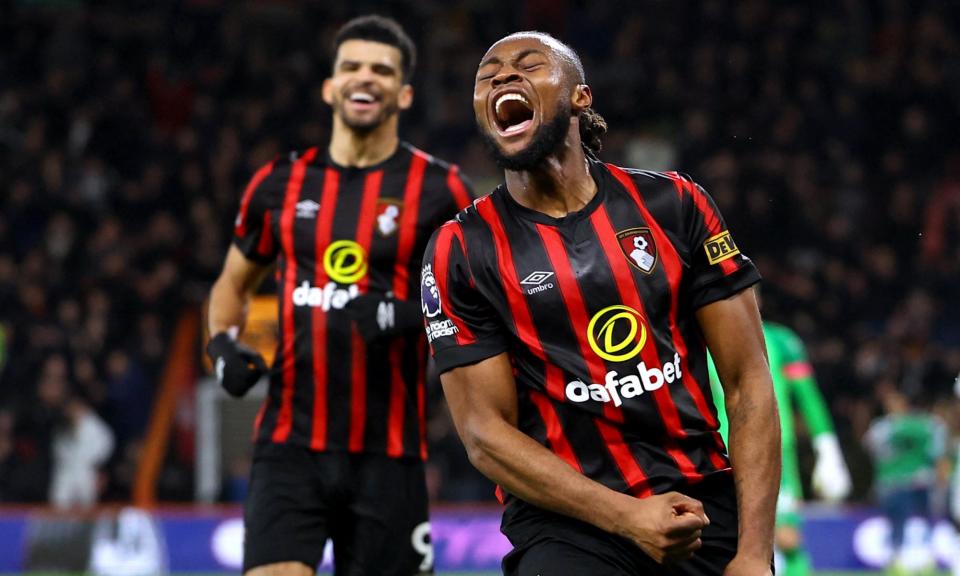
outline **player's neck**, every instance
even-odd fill
[[[334,121],[329,148],[330,157],[336,164],[349,167],[362,168],[373,166],[382,162],[394,154],[399,144],[397,115],[393,115],[370,132],[359,132],[349,127],[338,117],[334,115]]]
[[[568,138],[557,152],[550,155],[535,169],[522,171],[505,171],[505,178],[508,192],[521,205],[556,218],[562,217],[583,208],[597,194],[597,185],[590,173],[588,163],[578,138]]]

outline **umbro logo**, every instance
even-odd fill
[[[528,285],[539,285],[554,275],[554,272],[540,271],[534,271],[521,281],[521,284]]]
[[[304,200],[296,203],[296,217],[299,218],[310,219],[315,218],[320,206],[320,204],[312,200]]]
[[[529,286],[533,286],[525,291],[529,295],[533,295],[540,292],[554,288],[554,284],[547,281],[554,276],[554,272],[543,271],[534,271],[521,281],[520,284]]]

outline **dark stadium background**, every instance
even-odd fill
[[[222,262],[241,188],[254,169],[281,152],[326,142],[330,113],[320,100],[319,86],[329,69],[331,32],[353,15],[376,11],[399,19],[419,46],[415,106],[401,121],[405,139],[459,165],[483,194],[500,178],[474,132],[471,105],[473,79],[480,56],[493,41],[514,30],[533,29],[551,32],[580,51],[599,111],[610,122],[603,159],[631,166],[685,171],[703,184],[718,202],[742,250],[756,261],[763,275],[764,315],[791,326],[804,338],[833,415],[854,482],[851,505],[871,503],[870,463],[858,440],[878,408],[874,390],[892,384],[959,427],[952,382],[960,370],[960,7],[957,1],[839,0],[834,2],[509,0],[345,2],[265,1],[100,2],[0,1],[0,503],[44,506],[52,464],[51,439],[61,421],[59,402],[65,393],[77,394],[107,422],[117,444],[100,477],[101,502],[111,505],[191,502],[195,497],[196,441],[192,391],[202,374],[199,311]],[[437,502],[492,502],[492,489],[469,467],[435,388],[431,425],[430,489]],[[239,457],[225,472],[219,501],[242,497],[245,462]],[[800,453],[809,471],[810,450]]]

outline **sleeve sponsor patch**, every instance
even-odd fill
[[[452,336],[460,332],[458,328],[449,318],[437,321],[429,321],[426,326],[426,331],[428,342],[432,344],[437,338],[448,336]]]
[[[442,311],[442,307],[438,285],[432,269],[432,265],[428,263],[423,266],[421,273],[421,294],[422,312],[425,317],[429,319],[438,316]]]
[[[707,239],[704,243],[704,247],[708,260],[711,265],[715,265],[741,253],[735,244],[728,230],[723,232]]]

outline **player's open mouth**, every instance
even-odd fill
[[[374,107],[380,100],[377,96],[369,92],[361,91],[356,91],[351,93],[347,97],[347,101],[351,103],[356,108],[364,110]]]
[[[499,95],[494,103],[494,117],[497,130],[500,136],[514,136],[527,130],[533,123],[534,111],[529,101],[524,95],[517,92],[510,92]]]

